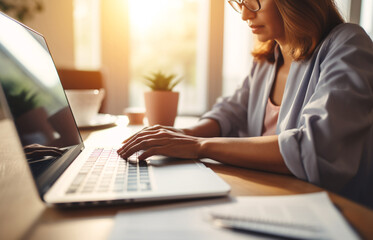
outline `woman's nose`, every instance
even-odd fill
[[[242,19],[244,21],[250,20],[254,18],[255,18],[256,14],[256,13],[248,9],[244,6],[242,6],[241,20]]]

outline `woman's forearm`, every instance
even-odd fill
[[[199,154],[202,158],[208,158],[232,165],[255,169],[290,174],[291,173],[286,166],[279,149],[278,140],[278,136],[267,136],[263,137],[239,138],[207,138],[202,140],[201,147]]]
[[[196,125],[190,128],[182,129],[184,133],[191,136],[201,137],[205,138],[201,142],[201,146],[199,154],[202,157],[213,159],[225,163],[237,166],[274,172],[290,174],[290,172],[286,166],[279,149],[278,142],[278,136],[253,137],[251,138],[220,138],[221,132],[218,122],[212,119],[203,119]]]
[[[207,137],[205,138],[212,137],[217,137],[221,136],[221,132],[219,123],[216,121],[212,119],[202,119],[195,125],[189,128],[181,129],[182,130],[184,134],[191,136],[200,137]]]

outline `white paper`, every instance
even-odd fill
[[[240,240],[249,239],[247,234],[231,232],[213,225],[210,220],[206,218],[206,208],[212,205],[221,205],[233,203],[235,201],[228,198],[224,198],[219,200],[208,200],[179,204],[172,204],[168,206],[159,207],[155,207],[131,211],[124,211],[117,214],[114,228],[109,239],[112,240],[118,240],[122,239],[129,240],[186,240],[202,240],[211,239],[218,240],[235,239]]]
[[[227,218],[246,219],[253,220],[250,222],[269,223],[278,223],[291,231],[292,229],[297,230],[297,226],[309,226],[319,230],[315,239],[359,239],[358,235],[353,230],[341,214],[331,202],[326,192],[317,193],[285,196],[257,197],[249,197],[239,198],[239,202],[224,206],[216,207],[209,209],[209,213],[215,215],[226,216]],[[293,229],[288,227],[294,225]]]
[[[331,202],[325,192],[319,193],[284,196],[248,197],[240,197],[232,199],[218,200],[209,200],[180,204],[173,204],[169,206],[157,207],[143,209],[123,212],[118,213],[113,231],[110,238],[111,240],[124,239],[170,239],[176,240],[193,239],[228,239],[232,240],[247,239],[272,239],[267,236],[238,232],[218,227],[212,223],[209,214],[223,214],[231,216],[248,217],[271,221],[279,221],[289,223],[293,222],[297,224],[301,223],[319,227],[323,230],[323,238],[328,239],[360,239],[340,213]]]

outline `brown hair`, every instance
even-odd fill
[[[289,41],[291,48],[289,53],[293,58],[296,61],[304,60],[309,58],[321,40],[337,25],[344,22],[342,17],[336,7],[334,0],[274,0],[282,17],[284,25],[285,37]],[[276,43],[273,39],[265,42],[257,42],[253,52],[252,53],[255,59],[261,61],[265,60],[270,62],[274,62],[274,51]]]

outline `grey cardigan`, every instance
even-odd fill
[[[319,45],[309,60],[292,63],[286,84],[278,120],[276,133],[279,137],[278,141],[281,153],[286,165],[296,177],[338,193],[344,196],[369,206],[373,208],[373,45],[372,41],[362,28],[357,25],[345,23],[335,27]],[[208,113],[204,114],[202,118],[211,118],[217,120],[220,124],[222,136],[239,137],[260,136],[262,132],[265,110],[274,79],[276,68],[276,64],[265,62],[254,62],[250,73],[244,81],[242,86],[230,97],[220,99]],[[276,62],[279,53],[276,48]]]

